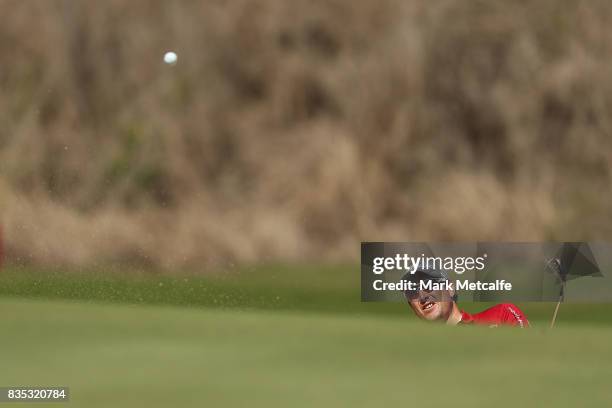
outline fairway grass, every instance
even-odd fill
[[[10,297],[52,300],[67,300],[133,304],[217,308],[221,309],[285,311],[315,313],[344,314],[349,315],[405,318],[412,315],[404,302],[361,302],[358,274],[358,267],[342,266],[285,266],[262,266],[255,268],[237,269],[216,274],[182,275],[178,273],[173,275],[139,274],[129,270],[120,270],[110,274],[108,270],[73,273],[62,270],[32,270],[25,268],[7,268],[0,273],[0,297]],[[589,304],[563,303],[557,321],[557,326],[583,324],[612,326],[612,304]],[[535,327],[548,327],[554,310],[555,303],[518,303]],[[460,298],[458,306],[471,313],[482,311],[493,304],[479,302],[467,302]]]
[[[227,407],[398,406],[451,404],[456,407],[492,406],[501,407],[534,406],[610,406],[612,402],[609,381],[612,376],[612,329],[602,326],[577,325],[561,327],[552,331],[428,325],[398,316],[371,316],[335,315],[293,311],[244,311],[152,305],[95,304],[76,301],[31,300],[0,298],[2,321],[0,386],[19,385],[63,385],[71,387],[71,407]],[[63,404],[35,404],[58,407]]]

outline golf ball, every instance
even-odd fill
[[[178,58],[176,53],[171,51],[164,53],[164,62],[167,64],[173,65],[176,64]]]

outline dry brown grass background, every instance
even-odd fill
[[[125,262],[167,268],[278,261],[356,261],[361,240],[463,240],[605,239],[611,237],[612,83],[612,3],[605,1],[350,1],[330,0],[306,1],[177,1],[107,0],[102,2],[2,0],[0,34],[0,212],[10,257],[13,262],[77,266],[111,262]],[[163,52],[172,49],[180,56],[176,67],[162,64]]]

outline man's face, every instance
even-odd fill
[[[407,294],[410,306],[416,315],[420,318],[429,321],[439,320],[444,321],[448,320],[453,308],[452,293],[448,290],[434,290],[432,291],[420,290]]]

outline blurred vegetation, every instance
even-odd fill
[[[521,1],[516,3],[448,0],[433,2],[388,0],[352,2],[343,0],[202,2],[150,0],[87,2],[65,0],[27,1],[7,0],[0,3],[6,19],[0,27],[0,212],[11,260],[19,264],[92,265],[118,261],[164,269],[198,265],[224,267],[229,262],[308,261],[356,261],[359,240],[569,240],[610,238],[612,227],[607,213],[612,202],[611,134],[612,86],[608,73],[612,58],[612,4],[604,1]],[[170,48],[179,54],[177,66],[163,65],[162,54]]]

